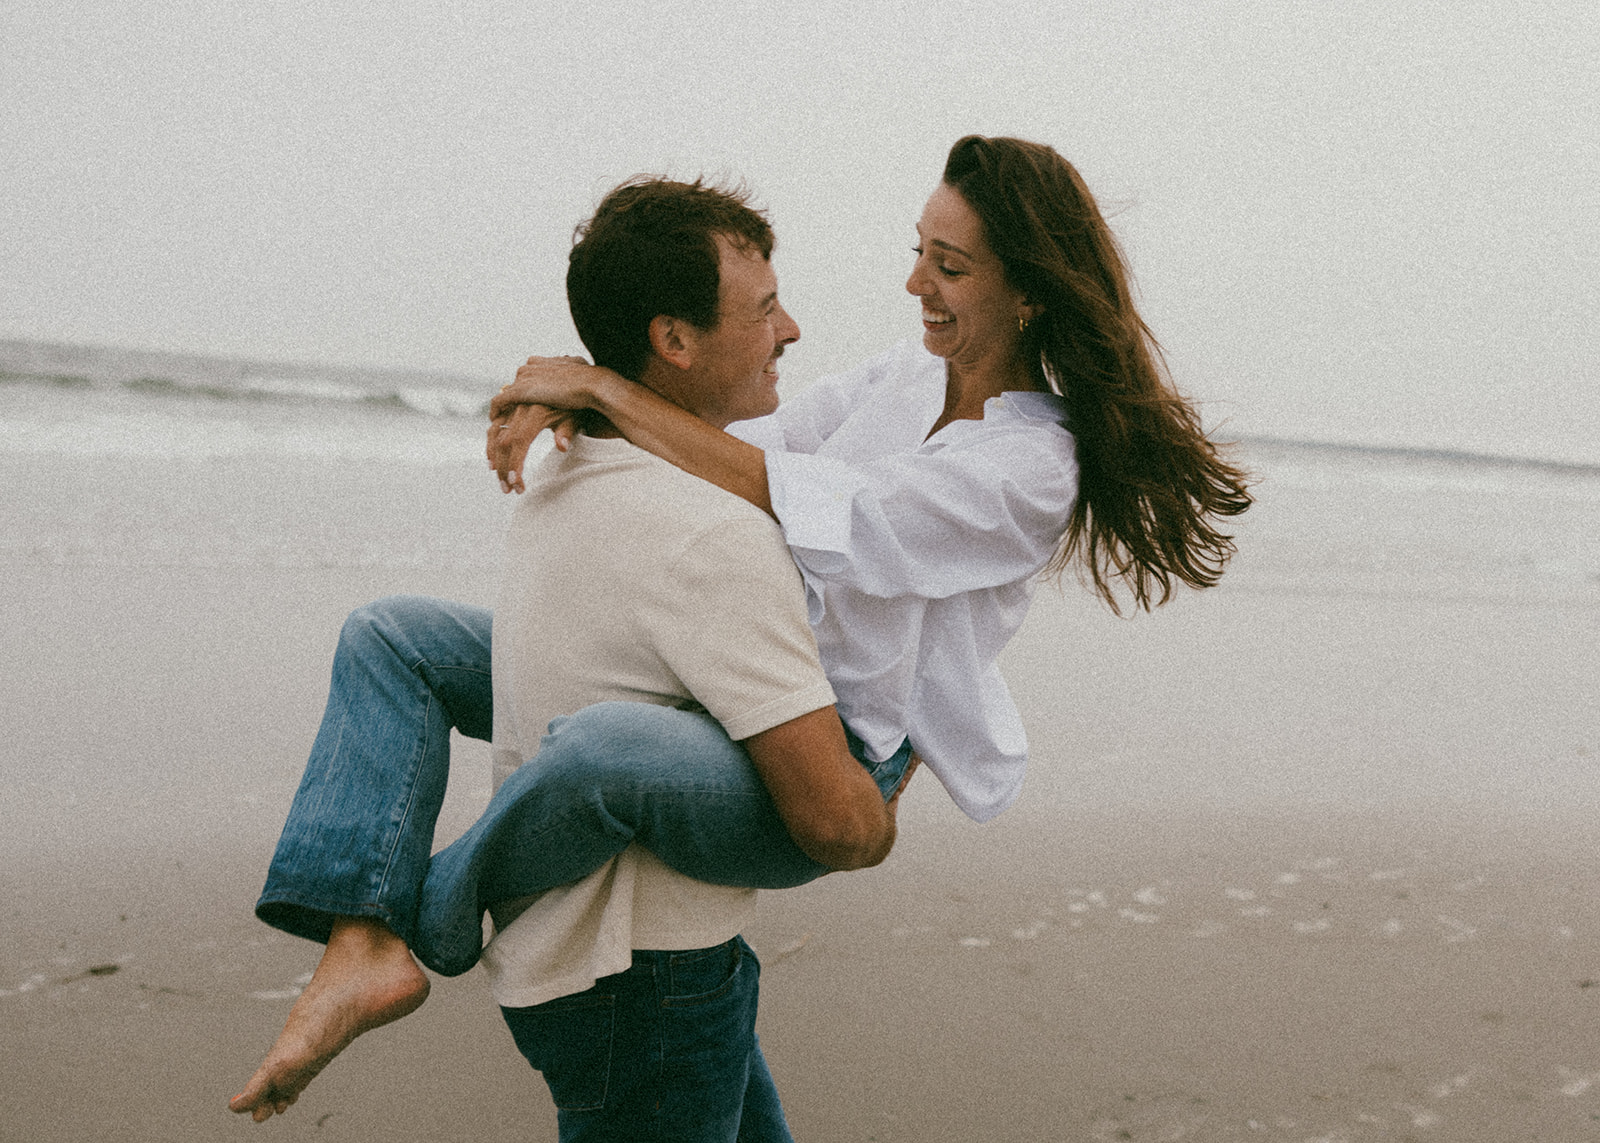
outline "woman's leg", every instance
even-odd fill
[[[608,702],[553,721],[536,757],[515,771],[499,788],[484,815],[463,837],[433,858],[424,884],[413,950],[425,965],[448,976],[466,972],[481,953],[482,913],[494,902],[531,894],[584,877],[636,841],[677,871],[710,883],[767,888],[791,888],[829,872],[796,847],[748,756],[709,716],[640,703]],[[896,790],[910,755],[910,747],[872,769],[886,799]]]
[[[324,1066],[358,1035],[409,1014],[426,999],[430,985],[406,948],[448,773],[450,728],[481,739],[491,734],[490,613],[485,609],[420,597],[389,597],[352,612],[341,633],[325,715],[257,907],[261,919],[287,931],[326,943],[323,956],[270,1052],[229,1107],[260,1121],[286,1110]]]
[[[345,621],[335,656],[327,708],[255,911],[262,921],[294,934],[326,942],[334,917],[373,917],[408,942],[415,928],[418,890],[427,869],[434,827],[447,783],[451,727],[473,738],[489,738],[492,727],[490,668],[491,611],[483,608],[418,596],[394,596],[359,608]]]

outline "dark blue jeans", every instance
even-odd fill
[[[416,596],[382,599],[352,613],[341,633],[325,715],[256,908],[262,921],[299,935],[325,942],[334,916],[376,916],[407,942],[425,965],[449,976],[468,971],[480,954],[482,916],[489,903],[576,881],[636,840],[678,871],[712,883],[769,888],[791,888],[828,872],[795,846],[751,762],[713,719],[641,703],[601,703],[554,722],[537,755],[501,785],[485,814],[462,838],[429,861],[434,829],[448,775],[450,728],[485,739],[492,731],[489,610]],[[893,759],[868,764],[886,799],[898,786],[911,753],[908,744]]]
[[[754,1032],[760,965],[741,937],[712,948],[686,951],[635,951],[631,969],[602,979],[586,991],[533,1007],[501,1009],[521,1052],[543,1074],[557,1106],[561,1143],[792,1143],[777,1095]]]

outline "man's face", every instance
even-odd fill
[[[695,351],[693,365],[677,381],[671,399],[718,427],[772,412],[778,406],[776,361],[787,345],[799,339],[799,327],[778,302],[776,276],[770,263],[755,247],[743,248],[718,235],[719,265],[719,319],[714,329],[694,331]]]

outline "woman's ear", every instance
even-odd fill
[[[657,315],[650,323],[648,330],[651,347],[654,353],[669,364],[681,369],[687,369],[692,365],[698,345],[697,330],[687,321],[666,315]]]

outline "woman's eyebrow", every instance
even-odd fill
[[[939,239],[931,239],[929,244],[959,255],[975,260],[973,255],[969,252],[949,242]]]
[[[971,253],[947,241],[935,238],[926,240],[927,244],[932,245],[975,261],[977,260]],[[922,227],[919,221],[915,227],[920,241],[924,240]]]

